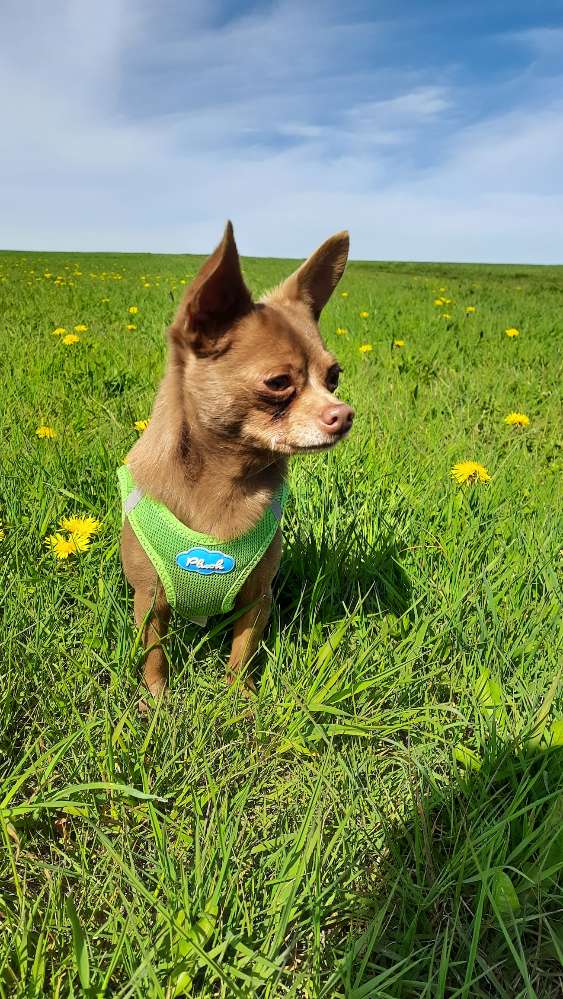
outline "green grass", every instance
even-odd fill
[[[472,999],[561,996],[563,985],[563,705],[561,678],[561,382],[563,269],[354,263],[322,317],[323,333],[344,367],[342,395],[358,409],[353,434],[336,452],[294,461],[275,611],[262,653],[264,666],[258,696],[250,702],[223,682],[229,632],[220,619],[209,633],[174,621],[170,697],[146,720],[136,714],[141,659],[118,555],[119,514],[114,470],[135,440],[134,420],[147,417],[164,362],[164,333],[185,280],[195,273],[200,257],[7,253],[0,255],[1,379],[0,566],[0,996],[268,997]],[[60,563],[45,548],[45,537],[69,514],[92,514],[104,523],[89,552]],[[259,293],[290,271],[289,262],[247,259],[248,282]],[[460,487],[451,480],[451,465],[467,458],[483,463],[492,477],[488,484]],[[78,344],[66,347],[51,330],[88,324]],[[528,414],[530,426],[515,430],[503,422],[512,409]],[[58,431],[54,441],[35,436],[41,423]],[[441,287],[453,302],[442,309],[432,304]]]

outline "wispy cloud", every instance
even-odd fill
[[[48,6],[36,2],[32,19],[24,21],[20,5],[8,0],[0,80],[3,94],[2,134],[9,137],[0,166],[3,244],[14,247],[202,251],[214,245],[226,216],[234,219],[242,252],[302,256],[331,230],[351,229],[353,256],[366,258],[519,260],[558,261],[563,260],[563,184],[560,165],[563,152],[563,78],[540,52],[563,50],[558,31],[538,24],[484,38],[506,62],[486,92],[486,73],[476,75],[454,46],[455,58],[424,59],[414,29],[401,20],[373,21],[368,3],[347,8],[330,0],[303,5],[294,0],[235,8],[233,4],[144,0],[99,0],[95,13],[87,0],[55,0]]]
[[[510,43],[516,42],[532,50],[535,57],[546,58],[556,57],[559,61],[556,65],[561,66],[560,59],[563,50],[563,27],[534,27],[518,31],[510,31],[504,34],[504,39]]]

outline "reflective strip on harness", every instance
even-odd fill
[[[273,498],[270,508],[279,524],[280,520],[281,522],[283,512],[281,503],[277,498]]]
[[[127,496],[124,502],[124,510],[125,514],[129,514],[143,497],[143,493],[141,489],[136,486]]]

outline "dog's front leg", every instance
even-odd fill
[[[257,649],[270,615],[272,600],[271,584],[278,568],[281,556],[281,532],[278,530],[270,546],[239,592],[235,607],[240,608],[250,605],[248,610],[239,617],[234,624],[232,646],[227,671],[228,682],[234,682],[238,674],[251,660]],[[251,675],[247,674],[243,680],[247,688],[254,690],[255,684]]]
[[[163,587],[149,559],[127,520],[123,527],[121,545],[121,556],[125,574],[134,591],[134,613],[137,629],[142,631],[141,640],[146,653],[143,672],[144,682],[150,693],[156,696],[165,688],[168,674],[167,662],[161,642],[167,634],[171,611]]]
[[[142,640],[143,646],[146,652],[143,670],[143,678],[148,691],[155,697],[162,693],[167,684],[168,672],[167,660],[161,643],[168,631],[171,609],[166,599],[162,585],[159,580],[156,585],[156,592],[154,586],[134,590],[134,611],[135,621],[138,631],[143,627]]]

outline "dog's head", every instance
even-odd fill
[[[290,277],[255,304],[244,282],[232,227],[229,221],[222,240],[188,288],[170,332],[175,364],[181,366],[187,421],[219,444],[287,454],[329,448],[345,437],[351,427],[355,412],[335,396],[341,370],[336,359],[325,347],[317,325],[319,316],[345,269],[350,241],[347,232],[338,233],[320,246]]]

